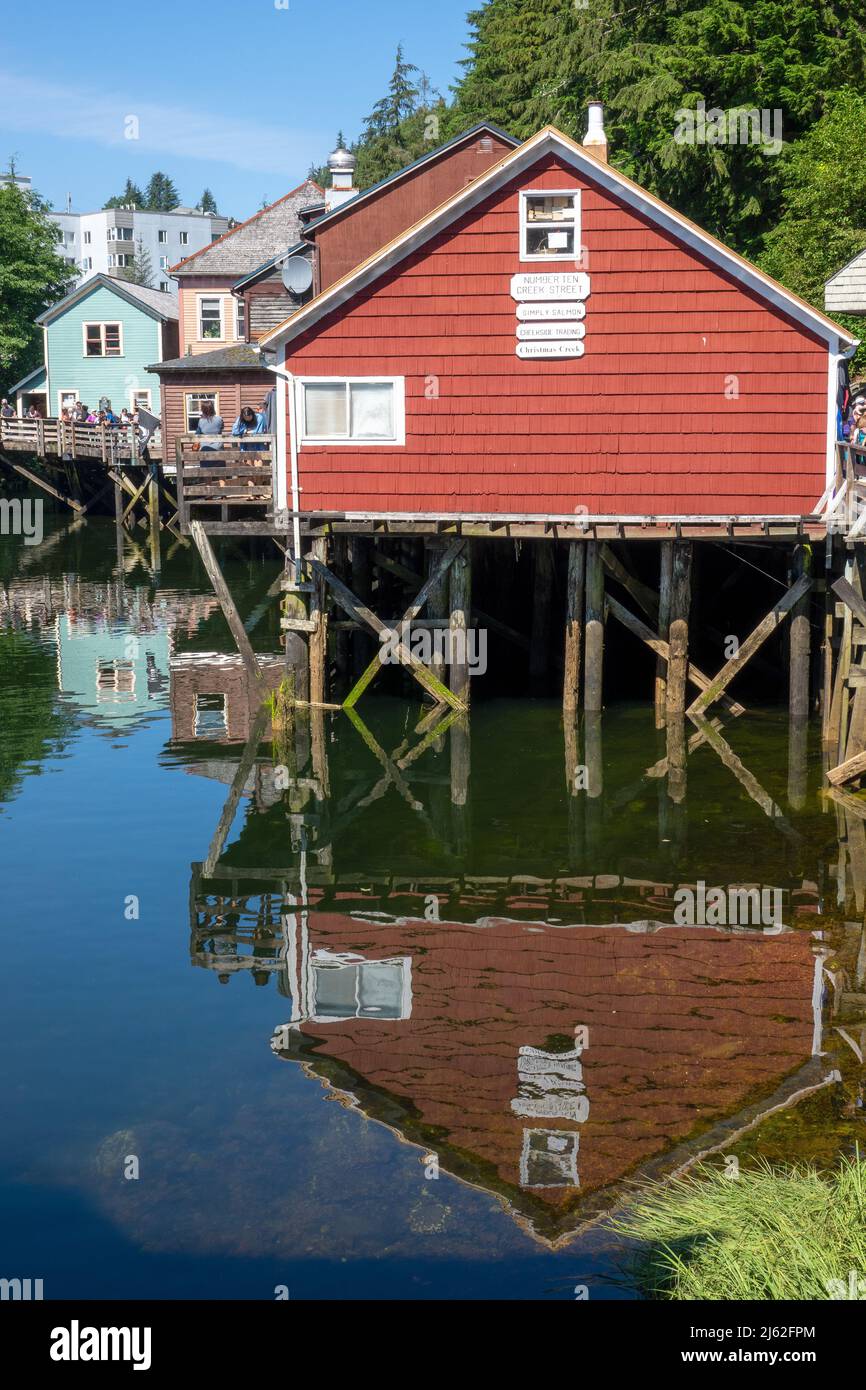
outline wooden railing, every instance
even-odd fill
[[[25,419],[15,418],[0,419],[0,447],[10,451],[26,452],[40,457],[49,456],[65,457],[75,460],[100,460],[108,465],[124,462],[138,463],[162,459],[161,443],[152,441],[142,447],[136,428],[129,426],[109,427],[65,422],[56,418]]]
[[[816,510],[825,518],[828,530],[844,535],[849,539],[866,539],[866,447],[838,441],[836,451],[836,465],[834,481],[826,490]]]
[[[192,519],[234,522],[240,529],[246,517],[252,527],[257,518],[249,516],[253,508],[258,519],[272,520],[276,490],[274,436],[270,434],[219,437],[184,434],[176,438],[177,492],[181,528],[187,529]]]

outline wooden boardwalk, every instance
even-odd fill
[[[0,419],[0,447],[3,451],[25,453],[38,458],[56,457],[76,461],[100,461],[108,466],[122,462],[137,463],[162,460],[162,447],[159,441],[149,443],[143,450],[134,427],[107,428],[93,425],[67,423],[55,418],[34,419]]]

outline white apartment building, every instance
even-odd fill
[[[229,219],[186,208],[178,208],[170,212],[147,211],[130,208],[112,208],[88,213],[54,212],[49,215],[62,232],[61,254],[76,266],[78,273],[75,288],[96,273],[111,274],[129,267],[139,245],[149,254],[152,273],[151,288],[178,295],[178,283],[169,277],[168,268],[219,238],[229,229]]]

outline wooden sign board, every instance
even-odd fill
[[[546,324],[517,324],[517,340],[582,340],[585,336],[585,325],[581,323],[558,322]]]
[[[578,340],[558,340],[542,342],[518,342],[516,346],[516,355],[522,359],[555,358],[572,358],[581,357],[584,353],[585,347],[583,342]]]
[[[585,304],[577,301],[569,302],[518,304],[516,311],[516,316],[519,321],[526,322],[573,320],[583,320],[587,311]]]
[[[511,297],[518,301],[544,301],[585,300],[590,294],[590,277],[585,271],[540,271],[515,274],[511,280]]]

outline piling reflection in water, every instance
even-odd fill
[[[192,866],[190,960],[229,985],[238,974],[276,988],[272,1051],[418,1148],[430,1163],[498,1196],[522,1225],[543,1241],[557,1243],[620,1201],[629,1181],[683,1169],[706,1153],[720,1153],[763,1117],[841,1079],[859,1049],[857,1039],[840,1022],[840,977],[827,965],[850,894],[864,893],[866,833],[845,831],[834,866],[814,858],[815,816],[799,830],[792,796],[788,816],[722,734],[720,721],[700,720],[672,759],[669,732],[660,731],[662,755],[626,784],[605,776],[603,715],[560,731],[563,774],[549,782],[553,759],[529,748],[492,768],[484,714],[472,716],[481,744],[466,716],[441,710],[423,715],[393,744],[357,714],[295,713],[266,750],[256,730],[242,752],[226,806],[205,860]],[[702,878],[740,890],[728,902],[747,902],[757,866],[750,839],[758,822],[768,824],[760,863],[781,906],[781,921],[710,916],[678,926],[677,902],[709,900]],[[730,802],[705,801],[709,766],[729,783]],[[686,790],[683,759],[703,758],[700,789]],[[861,933],[854,970],[862,986],[866,949]],[[258,790],[264,782],[283,794],[266,806]],[[245,790],[251,793],[242,823],[235,818]]]

